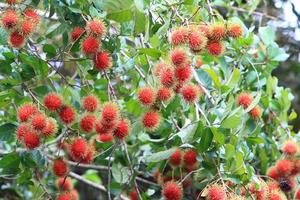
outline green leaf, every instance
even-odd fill
[[[221,126],[221,127],[226,128],[234,128],[238,127],[241,123],[242,121],[242,117],[243,111],[241,107],[240,107],[236,109],[231,113],[231,114],[222,121]]]
[[[51,58],[55,56],[56,54],[56,49],[53,45],[47,44],[46,43],[43,47],[43,51],[46,53],[48,58]]]
[[[173,148],[163,151],[158,152],[151,155],[146,158],[146,162],[158,162],[169,158],[171,155],[172,154],[176,151],[177,148],[173,147],[175,148]]]
[[[0,170],[0,175],[6,175],[4,176],[11,175],[15,175],[19,173],[20,171],[19,167],[20,163],[20,159],[17,153],[14,152],[9,154],[4,155],[0,161],[0,168],[3,170]]]
[[[124,10],[116,12],[110,13],[107,15],[107,18],[115,21],[123,23],[124,22],[130,21],[132,19],[133,15],[131,9],[127,9],[129,10]]]
[[[11,123],[7,123],[0,126],[0,140],[3,141],[13,141],[13,140],[15,136],[16,125],[15,125]]]
[[[181,139],[182,141],[182,143],[186,143],[190,142],[193,138],[196,130],[198,126],[198,124],[196,123],[192,124],[190,124],[187,126],[181,129],[177,134]]]
[[[269,45],[273,43],[274,43],[275,39],[275,34],[274,30],[270,27],[260,27],[259,30],[259,35],[261,39],[264,43],[265,45]]]
[[[252,110],[259,102],[261,97],[261,93],[259,91],[258,94],[255,95],[255,97],[252,102],[245,111],[246,112],[248,112]]]
[[[210,76],[215,86],[215,87],[220,88],[221,86],[221,82],[219,78],[219,77],[214,70],[210,68],[206,68],[205,70]]]
[[[210,146],[212,142],[214,134],[213,136],[213,134],[210,128],[206,128],[202,134],[201,137],[200,142],[197,146],[197,150],[200,152],[205,152]]]
[[[234,69],[231,75],[229,80],[228,81],[227,85],[231,88],[235,87],[238,83],[240,79],[240,70],[238,68],[234,68]]]
[[[149,48],[141,48],[139,49],[138,50],[139,54],[145,54],[150,56],[156,59],[158,59],[161,55],[161,51],[157,49]]]
[[[212,79],[208,73],[202,69],[197,69],[196,71],[199,79],[201,82],[202,84],[203,82],[204,87],[209,88],[211,88],[212,84]]]
[[[112,173],[113,177],[117,183],[119,183],[123,184],[127,182],[129,178],[130,172],[128,167],[125,167],[119,164],[114,164],[112,167]]]

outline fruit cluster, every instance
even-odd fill
[[[81,46],[82,51],[85,55],[93,57],[94,65],[95,68],[100,71],[104,71],[107,70],[112,67],[113,63],[112,64],[112,59],[110,55],[106,50],[100,49],[101,43],[101,39],[106,33],[106,27],[103,21],[99,19],[93,19],[89,21],[88,21],[86,25],[85,29],[81,27],[75,27],[71,33],[71,40],[74,42],[78,40],[85,32],[86,34],[85,38],[82,39]]]
[[[12,5],[13,5],[19,2],[16,0],[7,0],[7,1],[11,6],[9,6],[2,14],[1,23],[2,21],[2,27],[9,32],[9,43],[12,47],[16,48],[20,48],[24,46],[26,40],[37,29],[40,19],[40,18],[36,11],[30,8],[24,9],[26,10],[21,10],[19,11],[13,8]]]
[[[56,180],[56,186],[60,193],[57,198],[57,200],[77,200],[79,199],[79,195],[76,189],[73,188],[73,184],[71,178],[67,177],[61,177]]]

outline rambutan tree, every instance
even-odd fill
[[[289,89],[279,86],[277,78],[270,73],[289,56],[275,43],[275,32],[269,27],[254,27],[244,14],[238,13],[233,9],[244,5],[240,2],[189,0],[182,1],[160,0],[152,1],[146,0],[38,1],[7,0],[1,4],[0,55],[0,196],[6,199],[56,199],[60,200],[129,199],[154,199],[177,200],[188,199],[229,200],[246,199],[269,200],[300,199],[298,176],[300,170],[298,137],[289,123],[298,116],[291,108],[292,95]],[[228,16],[223,17],[216,9],[220,5],[228,9]],[[255,9],[256,4],[245,7]]]

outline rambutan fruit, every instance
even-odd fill
[[[280,175],[276,167],[274,166],[273,166],[268,169],[266,175],[275,180],[278,180],[280,177]]]
[[[274,191],[269,194],[268,199],[269,200],[286,200],[286,198],[284,194],[278,190],[276,191]]]
[[[22,20],[21,24],[20,25],[20,31],[23,36],[28,36],[33,33],[33,32],[35,28],[35,27],[34,23],[30,20]]]
[[[72,107],[68,106],[63,106],[59,112],[59,116],[61,120],[63,123],[68,125],[74,122],[76,117],[76,113],[74,109]]]
[[[197,101],[200,95],[200,93],[199,88],[195,85],[191,83],[185,85],[181,88],[181,92],[180,90],[182,96],[185,101],[189,103],[193,103]]]
[[[84,159],[88,152],[88,146],[86,142],[83,138],[75,138],[71,144],[70,143],[69,150],[70,154],[74,161],[80,161]]]
[[[208,25],[204,24],[201,24],[197,26],[197,30],[198,30],[204,34],[205,37],[206,35],[207,39],[210,35],[210,30]]]
[[[279,185],[277,181],[272,181],[267,183],[268,191],[271,192],[275,190],[281,189],[279,187]]]
[[[279,186],[282,191],[285,192],[290,192],[296,185],[296,183],[293,178],[289,177],[285,177],[287,178],[282,178],[277,182],[279,182]]]
[[[238,38],[242,36],[243,34],[243,28],[241,27],[242,26],[236,23],[231,23],[227,25],[227,34],[229,37]]]
[[[99,51],[94,55],[94,59],[93,59],[96,70],[97,68],[100,71],[104,71],[112,67],[112,59],[109,53],[105,51]]]
[[[207,39],[202,32],[196,31],[197,30],[193,31],[192,31],[189,36],[189,46],[191,50],[195,51],[199,51],[203,49],[206,45],[207,43]]]
[[[170,68],[165,68],[167,69],[162,70],[160,76],[160,81],[162,85],[169,88],[173,86],[175,81],[175,77],[174,70]]]
[[[184,164],[188,166],[191,165],[195,164],[197,161],[197,153],[192,149],[187,150],[184,154],[183,157]]]
[[[186,61],[187,63],[188,56],[185,50],[180,48],[177,48],[173,50],[170,53],[170,59],[175,66],[181,65],[185,63]]]
[[[287,159],[281,159],[283,160],[278,160],[276,164],[277,171],[283,176],[287,176],[291,174],[289,173],[291,173],[293,168],[293,164],[292,161],[291,161]]]
[[[51,111],[56,111],[60,108],[62,107],[62,103],[63,103],[62,99],[58,94],[54,93],[50,93],[45,96],[43,101],[46,108]]]
[[[39,22],[40,18],[36,11],[33,9],[30,8],[26,9],[23,13],[23,15],[27,18],[31,20],[36,24]]]
[[[2,24],[5,29],[11,29],[15,27],[17,25],[19,18],[17,11],[10,9],[7,10],[3,12],[5,13],[2,13]]]
[[[130,190],[129,197],[130,195],[130,200],[138,200],[138,198],[136,190],[132,190],[131,192]]]
[[[173,166],[179,166],[181,164],[182,158],[182,153],[180,149],[176,149],[176,151],[172,154],[171,155],[169,159],[169,163]]]
[[[74,27],[74,28],[71,33],[71,39],[73,42],[76,41],[84,34],[85,30],[83,28],[79,27]]]
[[[214,56],[221,56],[219,55],[223,54],[224,50],[224,46],[222,42],[220,41],[212,41],[208,42],[208,43],[206,47],[208,51],[208,53]]]
[[[96,36],[100,36],[100,37],[104,35],[106,31],[106,29],[105,25],[103,21],[99,19],[94,19],[92,20],[87,23],[87,27],[86,28],[88,33],[93,35]]]
[[[282,148],[282,152],[286,154],[286,155],[293,156],[297,154],[299,150],[299,148],[296,142],[292,140],[289,140],[285,142]]]
[[[93,132],[95,125],[96,121],[96,117],[92,114],[85,114],[81,119],[79,125],[80,123],[80,127],[84,132],[89,133]]]
[[[70,197],[71,195],[72,200],[79,200],[79,195],[77,191],[78,190],[72,189],[73,190],[69,191]]]
[[[9,38],[9,43],[12,47],[16,48],[20,48],[23,47],[24,43],[25,43],[25,39],[23,35],[19,32],[17,31],[13,31],[15,32],[10,33]]]
[[[89,164],[93,162],[91,161],[93,161],[95,152],[93,148],[91,147],[90,146],[87,150],[87,152],[85,156],[81,161],[81,163]]]
[[[25,133],[23,137],[23,144],[27,147],[25,148],[32,149],[37,148],[40,144],[40,140],[36,132],[35,132],[31,130],[26,132]]]
[[[174,30],[173,30],[170,36],[170,43],[173,45],[177,45],[186,43],[188,40],[189,31],[188,28],[184,27],[178,27]]]
[[[295,198],[296,200],[300,200],[300,189],[299,187],[295,193]]]
[[[259,188],[256,188],[255,184],[253,183],[251,184],[249,188],[249,192],[255,196],[255,199],[259,200],[263,200],[267,198],[268,194],[268,189],[267,185],[263,182],[260,182]]]
[[[156,94],[154,89],[150,87],[146,87],[148,86],[141,88],[138,92],[137,97],[140,103],[145,106],[150,106],[154,104],[156,98]]]
[[[30,103],[26,103],[24,104],[20,107],[19,107],[17,112],[17,116],[19,120],[19,121],[24,122],[28,120],[30,118],[35,114],[39,111],[38,110],[36,106],[34,104]]]
[[[228,187],[232,187],[236,184],[235,183],[229,180],[226,182],[226,184]]]
[[[55,134],[57,131],[57,124],[55,119],[51,118],[46,118],[46,126],[41,130],[41,134],[46,137],[48,137]]]
[[[111,133],[106,133],[104,134],[99,134],[98,137],[98,141],[103,142],[112,142],[113,141],[113,137]]]
[[[172,90],[169,89],[169,88],[162,86],[158,88],[157,93],[157,99],[161,101],[169,101],[172,97],[173,95]]]
[[[30,131],[31,128],[30,127],[27,123],[22,123],[17,127],[16,131],[16,135],[18,140],[21,141],[22,141],[26,132]]]
[[[292,160],[293,166],[293,170],[292,168],[291,175],[293,176],[297,175],[300,171],[300,160],[296,159],[294,160]]]
[[[224,24],[222,23],[215,23],[217,24],[213,24],[209,26],[210,32],[210,39],[217,41],[221,40],[222,39],[226,36],[226,28]]]
[[[174,71],[175,77],[177,80],[177,81],[181,82],[185,82],[189,80],[190,79],[192,74],[192,70],[190,64],[186,63],[182,65],[176,67]]]
[[[64,158],[59,158],[54,160],[52,170],[53,168],[53,172],[56,176],[61,177],[65,176],[68,172],[69,168],[68,170],[68,166],[67,163],[62,159]]]
[[[167,63],[160,61],[162,62],[158,62],[155,66],[153,72],[154,75],[158,77],[160,76],[162,71],[170,67],[169,66]]]
[[[160,114],[156,111],[149,111],[145,113],[142,118],[142,124],[146,130],[147,129],[149,131],[154,131],[158,128],[160,124],[161,118]]]
[[[89,96],[84,97],[82,101],[82,105],[83,109],[87,111],[92,112],[96,111],[99,105],[99,101],[98,101],[97,97],[96,97],[92,95],[87,95]]]
[[[120,116],[119,112],[119,108],[118,107],[115,103],[111,102],[108,102],[104,104],[102,110],[101,115],[102,119],[101,117],[102,122],[107,123],[111,122],[115,122],[115,121],[119,120],[119,116]],[[104,123],[103,125],[105,125]]]
[[[19,0],[6,0],[6,4],[7,3],[11,5],[19,3]]]
[[[250,116],[254,119],[258,119],[261,115],[261,111],[260,107],[256,105],[253,109],[251,109],[250,113],[249,111]]]
[[[118,124],[116,128],[113,133],[114,136],[119,139],[124,139],[127,135],[128,137],[130,126],[130,124],[128,120],[126,119],[121,119]]]
[[[95,54],[100,46],[100,42],[97,38],[90,36],[87,37],[83,40],[81,45],[83,53],[87,55],[91,55]]]
[[[109,132],[110,130],[101,123],[101,119],[100,121],[96,121],[95,126],[95,130],[98,134],[102,135],[100,134],[105,134]]]
[[[56,182],[56,186],[59,190],[64,191],[68,191],[72,189],[73,189],[73,184],[71,178],[68,177],[64,178],[66,177],[61,177],[57,179]]]
[[[31,124],[34,129],[39,130],[43,130],[46,126],[46,118],[45,114],[41,113],[36,113],[38,114],[33,115],[31,119]]]
[[[211,186],[210,186],[207,192],[207,200],[226,200],[227,197],[226,192],[223,187],[220,186],[216,184]]]
[[[253,100],[250,94],[245,93],[241,93],[237,98],[237,104],[238,106],[242,106],[245,109],[249,107]]]
[[[66,192],[59,194],[57,198],[57,200],[73,200],[73,199],[70,193],[69,192]]]
[[[180,186],[175,182],[170,181],[170,182],[165,183],[163,187],[162,193],[165,200],[181,200],[183,196],[182,190],[181,186]]]

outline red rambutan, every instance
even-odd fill
[[[56,176],[61,177],[65,176],[67,174],[68,170],[68,166],[64,160],[62,159],[64,158],[59,158],[55,160],[54,159],[53,166],[53,172]]]
[[[186,51],[180,48],[177,48],[173,50],[170,53],[170,59],[174,65],[181,65],[185,63],[186,61],[187,63],[187,57],[188,57],[186,52],[184,52]]]
[[[26,148],[31,149],[33,149],[39,146],[40,144],[40,140],[37,134],[33,131],[29,131],[25,132],[25,133],[23,137],[23,142],[26,147]]]
[[[186,27],[180,27],[178,28],[177,28],[171,33],[170,38],[170,43],[173,45],[177,45],[186,43],[188,39],[189,31]]]
[[[226,28],[224,24],[222,23],[216,23],[218,24],[214,24],[210,25],[210,39],[212,39],[218,41],[222,39],[226,36]]]
[[[200,91],[198,87],[195,85],[191,83],[185,85],[181,88],[181,92],[180,90],[182,96],[185,101],[189,103],[193,103],[197,101],[200,95]]]
[[[295,198],[296,200],[300,200],[300,188],[298,188],[295,194]]]
[[[163,195],[165,200],[181,200],[183,196],[182,189],[177,183],[170,181],[172,182],[168,182],[164,184],[162,192]]]
[[[67,191],[73,189],[73,184],[71,178],[68,177],[64,178],[66,177],[61,177],[57,179],[56,182],[56,186],[59,190],[63,191]]]
[[[96,38],[89,36],[90,37],[86,37],[82,42],[82,49],[83,53],[87,55],[91,55],[95,54],[100,46],[100,41]]]
[[[182,157],[182,153],[180,149],[178,149],[170,156],[169,160],[170,164],[174,166],[179,166],[181,163]]]
[[[293,168],[293,164],[292,161],[285,159],[281,159],[283,160],[278,160],[276,164],[277,171],[283,176],[287,176],[291,174]]]
[[[46,118],[46,124],[45,128],[41,130],[41,134],[46,137],[50,136],[56,133],[57,131],[57,124],[55,119],[51,118]]]
[[[27,9],[23,12],[23,15],[27,18],[31,20],[37,24],[39,22],[40,18],[36,11],[32,9],[29,8]]]
[[[86,96],[82,101],[82,105],[83,109],[87,110],[85,111],[93,112],[97,110],[99,102],[97,98],[98,97],[96,97],[92,95],[88,95],[90,96]]]
[[[184,164],[188,166],[190,165],[194,165],[197,161],[197,153],[192,149],[187,150],[184,154],[183,157]]]
[[[17,31],[13,31],[15,32],[10,33],[9,38],[9,43],[12,47],[16,48],[20,48],[24,45],[25,41],[25,39],[23,35]]]
[[[73,199],[70,193],[69,192],[66,192],[59,194],[57,198],[57,200],[73,200]]]
[[[104,22],[98,19],[93,19],[95,20],[92,20],[87,23],[87,28],[86,26],[88,33],[89,33],[95,36],[100,36],[100,37],[104,35],[106,31],[106,28]]]
[[[241,25],[234,23],[230,23],[232,24],[228,24],[227,27],[227,34],[229,37],[238,38],[242,36],[243,34],[243,30],[241,26]]]
[[[82,28],[80,27],[74,27],[74,28],[71,33],[71,38],[73,42],[80,38],[82,34],[86,31]]]
[[[171,68],[167,68],[163,70],[162,69],[160,76],[160,81],[163,86],[168,87],[168,88],[173,86],[175,81],[174,78],[175,80],[174,70],[171,69]]]
[[[44,101],[43,101],[46,108],[51,111],[56,111],[61,107],[63,102],[61,97],[57,94],[53,93],[49,93],[51,94],[47,94],[44,98]]]
[[[105,123],[106,121],[106,123],[113,122],[117,122],[115,121],[119,120],[119,111],[118,107],[115,103],[111,102],[108,102],[104,104],[102,109],[101,116],[101,121]],[[105,125],[104,123],[103,125]]]
[[[37,130],[41,130],[45,128],[46,126],[46,118],[45,114],[40,113],[36,113],[38,114],[33,115],[31,119],[31,124],[33,128]]]
[[[87,114],[83,116],[80,121],[80,127],[83,131],[87,133],[91,133],[94,129],[96,121],[96,117],[92,114]]]
[[[261,115],[261,110],[259,106],[256,106],[252,109],[251,110],[249,113],[252,118],[255,119],[259,118]]]
[[[282,148],[283,153],[287,154],[288,155],[292,156],[297,154],[299,150],[299,148],[296,142],[292,140],[289,140],[285,142]]]
[[[253,100],[250,94],[245,93],[241,93],[237,98],[237,104],[238,106],[242,106],[245,109],[249,107]]]
[[[192,73],[192,70],[190,64],[186,63],[185,64],[178,66],[175,68],[175,75],[176,79],[180,82],[184,82],[188,81],[191,77]]]
[[[153,71],[154,75],[159,77],[160,76],[162,71],[170,67],[169,66],[167,63],[163,62],[160,62],[156,64]]]
[[[101,134],[105,134],[109,132],[110,131],[107,127],[102,124],[101,119],[99,122],[98,120],[95,124],[95,129],[97,133],[101,135]]]
[[[72,107],[68,106],[63,106],[59,113],[60,119],[61,119],[63,123],[68,124],[69,124],[73,123],[76,117],[76,113],[74,109]]]
[[[86,142],[83,138],[75,138],[71,144],[69,148],[69,150],[70,154],[73,159],[73,160],[78,161],[82,161],[85,157],[87,154],[88,150],[88,146]]]
[[[172,98],[173,94],[172,95],[172,90],[169,89],[169,88],[162,86],[159,89],[158,87],[157,94],[157,99],[161,101],[168,101]]]
[[[223,187],[222,187],[218,185],[213,185],[208,189],[207,194],[207,200],[225,200],[227,197],[226,193]]]
[[[130,195],[130,200],[138,200],[138,198],[136,190],[132,190],[129,195]]]
[[[37,107],[33,104],[30,103],[26,103],[24,104],[20,107],[18,108],[17,115],[18,119],[22,122],[25,122],[26,121],[36,113],[38,112],[38,111]]]
[[[142,123],[144,127],[145,128],[150,131],[155,131],[159,126],[161,119],[160,114],[158,112],[154,111],[149,111],[145,113],[142,118]]]
[[[112,142],[113,141],[113,137],[111,133],[106,133],[104,134],[99,134],[98,137],[98,141],[103,142]]]
[[[281,189],[279,187],[279,185],[277,181],[272,181],[267,183],[268,191],[271,192],[275,190]]]
[[[108,69],[112,67],[112,59],[109,53],[105,51],[100,51],[96,53],[94,57],[94,62],[95,68],[101,71],[107,70]]]
[[[189,45],[190,49],[192,49],[194,51],[199,51],[203,49],[206,45],[207,43],[207,39],[202,32],[196,31],[194,31],[190,33],[189,38]]]
[[[73,190],[69,191],[70,197],[71,195],[72,200],[79,200],[79,195],[77,191],[78,190],[72,189]]]
[[[33,33],[35,27],[34,23],[30,20],[23,20],[20,25],[20,31],[23,36],[27,36]]]
[[[85,156],[81,161],[81,163],[89,164],[93,162],[91,161],[93,161],[95,152],[93,148],[89,147],[87,150],[87,152]]]
[[[278,172],[276,167],[274,166],[273,166],[268,169],[266,175],[275,180],[278,180],[280,176],[279,172]]]
[[[154,104],[156,97],[156,95],[154,89],[150,87],[145,87],[141,88],[138,92],[137,96],[140,103],[146,106],[150,106]]]
[[[221,56],[219,55],[223,54],[224,48],[224,46],[222,42],[220,41],[212,41],[208,43],[206,48],[207,48],[209,54],[213,55],[214,56]]]
[[[209,37],[210,35],[210,30],[208,25],[202,24],[200,25],[199,26],[198,24],[197,29],[205,35],[203,36]]]
[[[17,11],[10,9],[7,10],[3,12],[5,13],[2,13],[2,23],[4,28],[6,29],[10,29],[14,28],[17,24],[18,23],[18,19],[19,19]]]
[[[300,160],[296,159],[291,161],[293,162],[293,168],[291,174],[293,176],[297,175],[300,171]]]
[[[116,138],[121,139],[125,138],[127,135],[128,137],[130,125],[129,121],[125,119],[121,119],[118,124],[115,130],[114,129],[114,133],[113,133]]]
[[[19,0],[6,0],[6,4],[7,3],[11,5],[19,3]]]
[[[16,130],[17,139],[20,141],[22,141],[26,132],[30,131],[31,128],[30,127],[27,123],[21,123]]]

